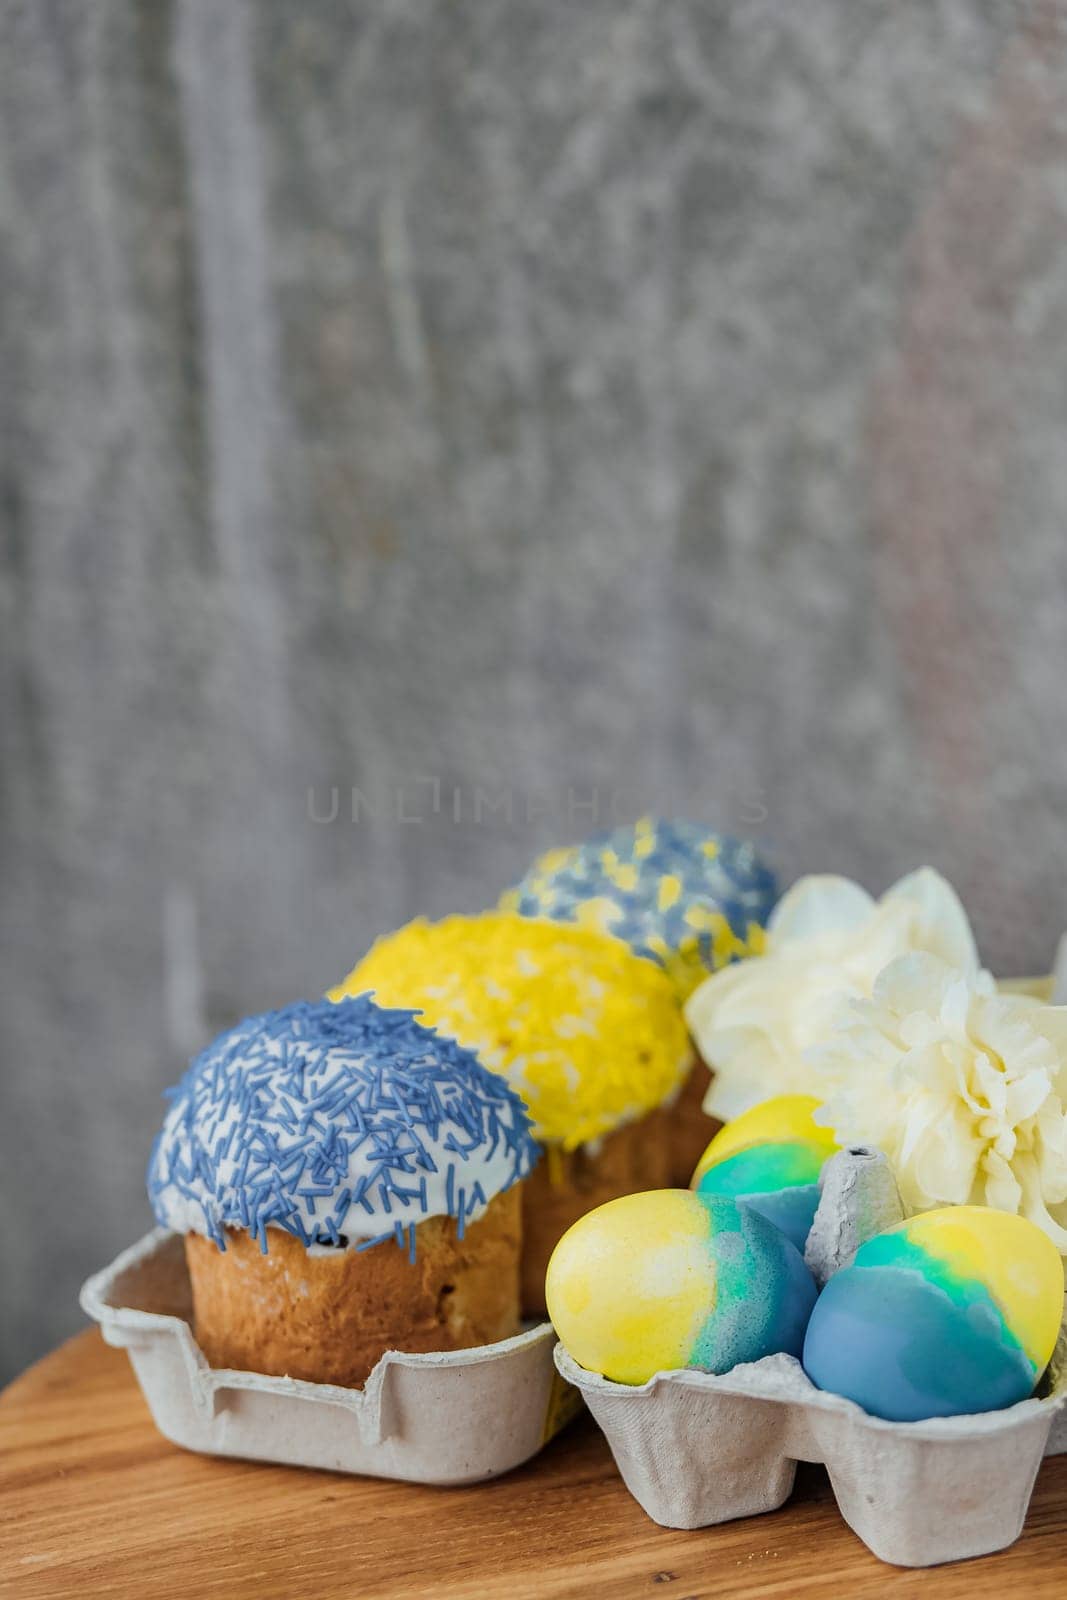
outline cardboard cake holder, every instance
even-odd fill
[[[157,1228],[84,1283],[81,1307],[100,1324],[105,1342],[126,1349],[156,1425],[165,1438],[193,1451],[437,1485],[463,1485],[497,1477],[529,1459],[581,1408],[580,1398],[553,1367],[554,1330],[546,1321],[504,1341],[460,1351],[423,1354],[386,1352],[361,1390],[210,1366],[193,1337],[191,1296],[182,1236]]]
[[[667,1527],[691,1529],[776,1510],[789,1498],[798,1462],[825,1464],[841,1516],[875,1555],[891,1565],[922,1567],[984,1554],[1010,1545],[1021,1533],[1038,1470],[1044,1455],[1067,1453],[1067,1333],[1063,1332],[1036,1396],[1005,1410],[904,1424],[875,1419],[849,1400],[815,1389],[794,1357],[777,1354],[717,1376],[689,1369],[659,1373],[640,1387],[618,1384],[580,1368],[558,1344],[554,1355],[561,1377],[580,1391],[609,1444],[625,1485],[653,1521]],[[819,1284],[849,1262],[862,1241],[902,1218],[903,1211],[884,1155],[857,1148],[832,1157],[823,1170],[821,1202],[804,1254]]]

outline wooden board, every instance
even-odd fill
[[[95,1329],[74,1339],[29,1371],[0,1396],[0,1596],[42,1600],[71,1596],[247,1600],[416,1600],[540,1600],[597,1595],[692,1600],[696,1597],[899,1596],[975,1597],[1025,1593],[1028,1600],[1064,1595],[1067,1585],[1067,1457],[1044,1463],[1024,1537],[1012,1550],[971,1562],[915,1573],[887,1567],[874,1559],[840,1520],[822,1469],[802,1467],[792,1502],[777,1513],[698,1532],[664,1531],[650,1522],[626,1492],[592,1420],[584,1416],[529,1465],[491,1484],[460,1490],[439,1490],[194,1456],[171,1445],[155,1431],[124,1354],[105,1347]]]

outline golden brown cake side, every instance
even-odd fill
[[[708,1116],[703,1109],[703,1101],[711,1081],[711,1073],[699,1055],[695,1055],[693,1066],[677,1098],[667,1110],[671,1156],[671,1184],[675,1187],[688,1188],[694,1171],[708,1144],[723,1125],[716,1119]]]
[[[552,1146],[522,1185],[522,1308],[525,1316],[546,1316],[545,1277],[549,1257],[562,1235],[581,1216],[608,1201],[630,1193],[670,1186],[671,1154],[667,1136],[667,1113],[659,1110],[613,1131],[592,1147],[583,1146],[570,1153]]]
[[[467,1225],[461,1240],[453,1218],[429,1217],[416,1227],[416,1259],[388,1240],[361,1252],[351,1248],[309,1254],[297,1239],[280,1229],[268,1229],[269,1251],[263,1255],[256,1240],[244,1230],[227,1229],[227,1250],[221,1252],[213,1241],[196,1234],[186,1235],[186,1252],[192,1286],[195,1336],[210,1365],[356,1387],[362,1385],[386,1349],[421,1352],[464,1349],[510,1337],[519,1331],[519,1258],[521,1243],[521,1184],[494,1197],[482,1218]]]

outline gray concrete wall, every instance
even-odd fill
[[[671,809],[757,831],[785,874],[836,867],[879,885],[924,859],[948,871],[970,902],[988,960],[1008,972],[1042,967],[1066,918],[1064,665],[1067,481],[1067,6],[988,0],[636,0],[449,0],[93,0],[0,0],[0,627],[3,657],[0,1091],[4,1373],[79,1326],[76,1284],[149,1222],[141,1179],[163,1087],[210,1033],[249,1010],[322,990],[379,931],[411,915],[486,904],[543,842],[587,828],[589,805]],[[377,813],[352,822],[347,796],[356,785]]]

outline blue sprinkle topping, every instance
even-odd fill
[[[382,1008],[365,995],[336,1002],[301,1003],[244,1020],[195,1059],[178,1085],[164,1092],[171,1108],[150,1156],[146,1181],[156,1217],[165,1226],[174,1215],[187,1218],[189,1204],[203,1212],[205,1230],[224,1250],[226,1227],[242,1227],[268,1249],[267,1227],[283,1228],[304,1243],[339,1246],[349,1212],[390,1221],[386,1230],[354,1244],[359,1251],[391,1239],[415,1260],[417,1219],[432,1214],[426,1174],[438,1175],[441,1148],[453,1155],[444,1170],[445,1213],[455,1218],[460,1238],[472,1215],[489,1201],[477,1168],[504,1154],[509,1174],[496,1193],[529,1174],[539,1155],[524,1104],[502,1079],[481,1066],[472,1052],[418,1023],[411,1011]]]

